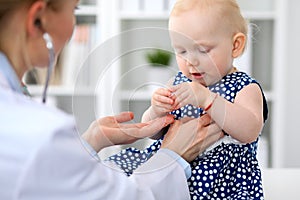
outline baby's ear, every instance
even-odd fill
[[[247,38],[246,35],[240,32],[238,33],[236,33],[233,37],[233,42],[232,57],[235,58],[239,57],[243,53],[246,43]]]

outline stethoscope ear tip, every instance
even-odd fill
[[[49,50],[53,49],[53,44],[51,36],[46,32],[43,34],[44,41],[45,39],[47,49]]]

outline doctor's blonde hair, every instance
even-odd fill
[[[170,17],[174,16],[178,16],[182,13],[187,12],[191,10],[197,10],[200,12],[206,12],[210,10],[213,10],[214,17],[216,17],[219,19],[220,23],[227,23],[225,24],[229,29],[227,30],[231,30],[233,35],[239,32],[243,33],[246,37],[248,33],[248,24],[247,20],[243,17],[241,13],[240,8],[236,0],[177,0],[172,10]]]
[[[55,8],[59,8],[59,3],[63,2],[65,0],[0,0],[0,22],[4,16],[9,13],[20,7],[25,6],[29,6],[35,2],[38,1],[43,1],[47,3],[49,7]]]

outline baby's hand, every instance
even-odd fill
[[[151,101],[151,106],[154,112],[157,116],[157,117],[162,116],[174,110],[174,98],[170,90],[166,88],[159,88],[153,93]]]
[[[174,95],[175,99],[174,98],[175,102],[174,103],[175,109],[178,109],[188,104],[190,104],[197,107],[201,107],[203,104],[206,98],[209,94],[209,90],[207,88],[200,84],[195,82],[185,82],[178,85],[172,87],[170,90]]]

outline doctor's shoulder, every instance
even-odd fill
[[[67,130],[74,133],[75,125],[75,120],[72,116],[52,107],[48,107],[41,103],[37,102],[22,95],[14,93],[13,95],[10,91],[3,91],[0,93],[5,92],[7,95],[1,95],[0,96],[4,97],[0,102],[0,106],[2,114],[0,118],[3,124],[7,126],[8,131],[16,134],[19,133],[19,137],[26,139],[32,138],[34,140],[44,140],[48,137],[52,137],[51,135],[60,130],[62,131]]]

